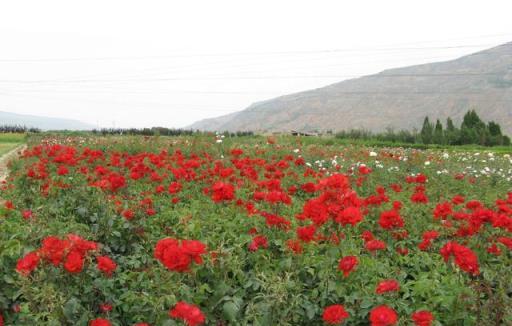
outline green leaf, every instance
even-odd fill
[[[228,301],[224,303],[223,308],[223,314],[225,318],[229,321],[234,323],[235,322],[237,318],[236,317],[241,307],[234,302],[232,301]]]

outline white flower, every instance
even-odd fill
[[[431,162],[429,161],[425,161],[424,165],[427,166],[431,164]]]
[[[443,156],[444,159],[448,159],[449,158],[449,154],[448,153],[444,153]]]
[[[218,139],[217,138],[216,143],[221,143],[224,141],[222,139]]]
[[[370,157],[376,157],[377,155],[377,153],[373,151],[372,150],[369,154]]]
[[[295,153],[299,153],[300,151],[300,149],[294,149],[293,152]]]

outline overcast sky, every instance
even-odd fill
[[[155,126],[182,127],[198,120],[244,109],[254,102],[298,91],[321,87],[345,79],[377,72],[389,68],[450,59],[512,41],[512,1],[431,0],[427,1],[399,0],[353,1],[245,0],[169,1],[84,1],[18,0],[0,2],[0,111],[79,119],[103,127],[132,127]]]

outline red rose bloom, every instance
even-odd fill
[[[117,266],[117,264],[107,256],[98,256],[97,259],[97,269],[104,273],[108,276],[111,276],[114,271],[116,270]]]
[[[127,220],[132,220],[135,215],[135,214],[132,209],[127,209],[122,212],[122,216]]]
[[[29,275],[37,266],[39,264],[40,258],[37,252],[30,252],[22,258],[18,260],[16,268],[16,270],[20,273],[25,276]]]
[[[367,242],[366,242],[365,246],[367,250],[372,251],[372,252],[378,250],[384,250],[386,247],[386,243],[382,241],[374,239]]]
[[[78,251],[74,250],[67,255],[66,260],[64,264],[64,267],[68,272],[73,273],[78,273],[82,271],[84,262],[84,258]]]
[[[315,234],[317,229],[315,225],[308,225],[310,226],[298,227],[296,231],[298,238],[304,242],[310,242],[314,240]]]
[[[479,267],[478,258],[474,252],[470,249],[453,241],[450,241],[441,248],[440,252],[446,262],[448,262],[449,258],[453,255],[455,259],[455,264],[459,266],[459,268],[468,273],[475,275],[479,275]]]
[[[57,174],[60,175],[66,175],[70,172],[69,171],[66,166],[59,166],[57,170]]]
[[[67,240],[62,240],[54,236],[47,236],[42,242],[41,253],[43,257],[51,262],[54,266],[58,266],[62,261],[65,255],[65,251],[69,248],[71,244]]]
[[[103,312],[108,312],[112,311],[113,308],[111,304],[105,303],[101,304],[100,305],[100,310]]]
[[[399,228],[404,226],[404,222],[403,220],[400,216],[397,211],[393,210],[389,210],[391,211],[385,211],[381,213],[378,223],[382,228],[387,230],[395,228]]]
[[[33,217],[33,214],[31,210],[24,210],[22,213],[22,217],[26,220],[27,220]]]
[[[342,258],[339,262],[338,269],[343,272],[344,277],[348,277],[348,276],[354,269],[358,264],[358,260],[356,256],[347,256]]]
[[[392,309],[385,305],[380,306],[376,307],[370,312],[370,318],[371,326],[388,326],[395,325],[398,319],[396,312]]]
[[[431,326],[434,319],[434,317],[432,313],[428,311],[424,310],[422,311],[418,311],[413,313],[411,317],[416,326]]]
[[[206,245],[199,241],[195,240],[182,240],[181,242],[175,239],[167,238],[158,241],[155,248],[154,255],[164,266],[173,271],[184,272],[188,271],[192,262],[199,264],[203,263],[201,255],[206,254]]]
[[[197,306],[182,301],[178,302],[172,310],[170,310],[169,314],[171,318],[180,319],[184,321],[187,326],[192,326],[201,325],[205,323],[205,316]]]
[[[382,294],[388,292],[398,291],[400,287],[399,283],[395,280],[391,280],[393,279],[389,280],[384,280],[379,283],[376,289],[376,293],[378,294]]]
[[[97,318],[93,320],[92,320],[89,322],[89,326],[111,326],[112,324],[107,319],[101,318]]]
[[[325,308],[322,317],[325,323],[329,325],[338,325],[342,323],[345,319],[349,317],[349,315],[342,305],[336,304],[337,305],[332,305]]]
[[[234,199],[234,187],[233,185],[221,182],[216,182],[212,187],[211,189],[212,193],[211,197],[213,201],[217,203],[220,202],[225,201],[229,201]]]
[[[335,219],[336,222],[344,226],[348,224],[350,224],[353,226],[362,221],[363,217],[361,212],[359,208],[351,206],[346,208],[339,212],[339,213]]]
[[[92,320],[89,322],[89,326],[111,326],[112,324],[106,319],[101,318],[97,318],[97,319]]]

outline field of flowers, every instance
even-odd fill
[[[512,157],[505,153],[379,148],[345,145],[321,145],[299,138],[262,136],[231,138],[216,136],[166,137],[100,137],[52,136],[43,134],[29,138],[29,146],[20,159],[12,162],[10,178],[2,185],[0,195],[6,202],[0,210],[0,325],[9,325],[263,325],[512,325]]]

